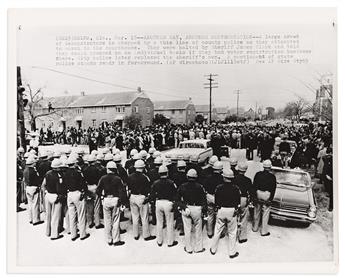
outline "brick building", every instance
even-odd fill
[[[55,130],[72,126],[78,128],[86,129],[89,127],[97,127],[104,122],[110,123],[117,122],[122,126],[124,123],[124,118],[134,114],[141,115],[142,119],[141,124],[144,127],[152,125],[153,115],[153,104],[149,97],[142,91],[132,91],[130,92],[112,93],[92,95],[86,95],[82,92],[80,95],[45,98],[40,102],[40,107],[37,112],[41,114],[48,113],[48,108],[51,104],[51,114],[36,119],[36,127],[45,129],[50,126]]]
[[[194,122],[195,120],[196,113],[195,112],[195,107],[191,100],[191,99],[187,100],[183,100],[165,101],[158,101],[154,103],[154,114],[161,114],[170,119],[170,122],[174,124],[189,124]]]
[[[198,116],[199,114],[203,116],[205,121],[208,122],[209,120],[209,105],[195,105],[196,113]],[[211,120],[213,121],[217,121],[218,119],[217,114],[217,110],[216,108],[212,106],[212,111]]]

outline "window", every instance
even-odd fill
[[[124,114],[125,110],[125,106],[122,106],[122,111]]]
[[[183,112],[183,110],[180,110],[179,113],[182,114]]]
[[[107,107],[103,106],[102,106],[101,110],[102,108],[102,113],[105,113],[106,112],[106,108]]]
[[[92,122],[92,126],[95,127],[96,125],[96,119],[93,119]]]
[[[76,111],[77,114],[83,114],[83,108],[78,108]]]
[[[146,111],[149,115],[150,111],[150,107],[146,107]]]
[[[175,114],[175,110],[172,110],[172,114]]]
[[[138,113],[139,111],[138,106],[137,105],[133,107],[133,111],[134,113]]]
[[[117,106],[116,105],[115,109],[117,113],[120,113],[121,111],[121,107]]]

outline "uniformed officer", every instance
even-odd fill
[[[69,168],[65,171],[63,179],[67,188],[67,199],[68,211],[70,222],[70,226],[71,238],[74,242],[77,238],[85,239],[90,236],[86,231],[86,198],[87,186],[82,172],[76,167],[77,161],[77,157],[71,155],[67,161]],[[79,223],[79,228],[80,236],[77,232],[77,226]]]
[[[40,152],[40,159],[38,163],[37,164],[37,170],[40,176],[40,183],[42,183],[43,179],[48,171],[51,170],[51,161],[48,160],[48,153],[44,151]],[[45,212],[45,204],[44,191],[45,191],[44,187],[41,187],[40,194],[41,212]]]
[[[176,186],[172,180],[168,179],[168,169],[165,165],[161,165],[158,170],[160,178],[153,183],[150,195],[151,200],[155,201],[156,205],[157,233],[157,242],[158,246],[162,246],[163,242],[163,232],[164,218],[166,219],[167,235],[167,243],[168,247],[172,247],[178,244],[178,242],[174,240],[174,203],[177,199],[177,190]]]
[[[116,162],[111,161],[106,164],[107,174],[101,177],[99,181],[98,186],[96,192],[98,196],[103,197],[103,210],[105,230],[105,234],[108,245],[111,246],[111,245],[118,246],[125,244],[125,242],[120,240],[120,211],[125,208],[123,206],[126,202],[126,195],[125,188],[122,181],[120,177],[116,175]]]
[[[236,252],[237,218],[237,212],[240,206],[240,192],[237,186],[233,182],[234,175],[231,169],[224,169],[223,174],[224,182],[216,188],[215,193],[215,203],[218,209],[214,236],[212,242],[210,252],[213,256],[217,251],[219,240],[223,231],[223,230],[227,228],[227,233],[229,238],[228,243],[228,254],[231,259],[236,257],[240,254]]]
[[[231,158],[230,159],[230,167],[233,172],[235,177],[237,176],[238,172],[236,168],[236,167],[238,163],[238,162],[237,158],[233,157]]]
[[[276,178],[274,174],[270,172],[272,165],[271,160],[265,160],[263,163],[264,170],[257,173],[254,178],[253,185],[256,191],[256,199],[254,211],[254,220],[253,231],[256,232],[259,230],[259,225],[261,221],[261,236],[269,236],[270,234],[268,231],[268,223],[270,211],[270,203],[273,199],[275,194],[276,188]]]
[[[213,165],[213,172],[210,176],[206,177],[203,184],[205,189],[206,193],[208,208],[207,213],[208,211],[207,223],[206,228],[208,237],[211,238],[213,237],[215,224],[216,219],[215,198],[214,196],[216,187],[222,183],[223,183],[223,179],[222,174],[223,166],[222,162],[218,161],[216,161]]]
[[[213,173],[213,166],[216,161],[218,161],[218,157],[214,155],[209,158],[208,164],[203,170],[202,168],[202,172],[201,174],[203,179],[204,179],[212,175]]]
[[[60,225],[62,214],[62,203],[59,199],[59,195],[63,186],[63,179],[62,175],[60,171],[62,164],[61,160],[56,158],[52,162],[51,166],[52,170],[48,171],[43,181],[42,185],[45,189],[46,193],[45,195],[46,207],[46,235],[52,239],[50,240],[55,240],[59,239],[63,237],[63,235],[60,235]]]
[[[40,219],[40,196],[39,191],[40,193],[40,178],[35,166],[36,166],[36,160],[33,155],[29,155],[26,161],[26,166],[23,173],[23,182],[25,187],[28,204],[28,208],[29,218],[30,223],[34,225],[38,225],[44,223]]]
[[[102,176],[106,174],[107,173],[106,168],[104,164],[105,161],[104,160],[105,157],[103,153],[101,152],[99,152],[96,158],[96,164],[100,172],[100,176]]]
[[[135,153],[132,157],[131,160],[132,158],[132,162],[127,170],[128,174],[129,175],[135,172],[135,168],[134,165],[136,161],[140,159],[140,155],[139,153]]]
[[[248,163],[245,161],[240,161],[237,166],[238,174],[234,179],[233,182],[239,189],[241,194],[241,206],[239,212],[239,221],[240,225],[238,235],[239,243],[247,242],[247,227],[249,215],[249,209],[248,205],[251,200],[250,195],[251,197],[251,192],[253,187],[251,179],[245,176],[245,172],[247,171],[248,167]]]
[[[145,163],[141,160],[137,160],[135,166],[136,172],[128,176],[128,186],[130,194],[130,207],[132,216],[133,226],[133,232],[135,240],[139,240],[139,216],[141,219],[143,231],[143,236],[146,241],[155,239],[156,237],[150,235],[149,224],[149,208],[148,203],[144,202],[146,198],[149,194],[151,189],[150,179],[143,173],[145,167]]]
[[[186,169],[187,173],[190,169],[195,169],[198,175],[198,182],[201,182],[202,180],[202,169],[200,165],[198,163],[198,156],[194,155],[192,155],[191,157],[190,155],[189,162],[188,161]]]
[[[149,156],[146,160],[145,163],[148,171],[152,168],[154,168],[154,159],[153,155],[156,151],[156,149],[154,148],[150,148],[149,151]]]
[[[185,244],[184,251],[190,254],[194,252],[197,253],[204,252],[206,248],[203,248],[202,227],[202,217],[203,213],[207,211],[207,206],[206,193],[202,185],[196,182],[198,176],[196,169],[190,169],[187,173],[187,177],[188,181],[180,186],[178,189],[178,193],[179,207],[181,211],[182,215],[183,222],[185,235]],[[192,231],[194,231],[195,240],[194,249],[192,245]]]
[[[138,154],[138,151],[136,149],[132,149],[130,152],[130,158],[125,162],[125,166],[124,167],[127,171],[128,173],[128,169],[132,166],[134,166],[135,161],[133,160],[133,156],[136,154]]]
[[[88,160],[89,164],[85,169],[83,173],[86,181],[88,185],[88,193],[89,197],[86,202],[87,208],[87,220],[90,229],[96,225],[96,229],[104,228],[104,225],[100,221],[100,199],[96,192],[98,182],[101,176],[99,169],[95,162],[96,162],[96,158],[94,155],[90,155]]]

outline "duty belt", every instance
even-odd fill
[[[104,198],[114,198],[118,196],[110,195],[105,195]]]

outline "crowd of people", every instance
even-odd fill
[[[111,247],[125,244],[121,239],[121,234],[128,231],[120,229],[120,221],[132,221],[132,233],[134,240],[139,240],[141,224],[143,240],[155,240],[160,248],[165,240],[169,248],[178,245],[175,235],[176,228],[184,238],[184,251],[190,254],[204,252],[202,232],[204,226],[212,243],[209,251],[213,256],[217,251],[219,239],[227,234],[228,256],[233,259],[238,256],[236,245],[247,242],[247,234],[250,224],[254,233],[260,230],[261,236],[269,236],[268,223],[270,204],[275,194],[276,184],[275,176],[270,172],[271,166],[290,167],[303,167],[313,171],[319,176],[330,196],[329,210],[333,210],[332,128],[328,125],[311,125],[297,127],[278,125],[273,127],[263,126],[228,126],[222,125],[200,126],[177,126],[169,125],[131,131],[110,125],[87,130],[87,140],[90,152],[86,154],[81,148],[68,149],[64,152],[38,152],[38,148],[33,147],[26,152],[22,147],[18,148],[17,167],[17,195],[18,211],[22,209],[19,204],[27,202],[29,221],[33,226],[46,223],[46,233],[53,241],[63,237],[62,231],[66,230],[71,236],[71,241],[87,239],[90,235],[87,231],[94,228],[99,229],[104,228],[106,241]],[[172,157],[166,160],[160,151],[169,146],[176,147],[182,140],[204,138],[209,139],[214,154],[208,161],[208,165],[204,168],[192,161],[185,161],[183,157]],[[230,158],[231,168],[224,168],[221,158],[223,145],[235,149],[246,149],[246,156],[248,160],[254,159],[254,149],[263,163],[263,171],[256,173],[253,181],[244,175],[248,166],[247,162]],[[156,237],[150,234],[150,225],[156,225]],[[163,227],[167,228],[167,238],[163,240]],[[127,151],[127,160],[120,155],[123,150]],[[129,210],[131,216],[128,220],[123,213]],[[41,217],[41,212],[45,212],[45,222]],[[76,146],[77,139],[68,143]],[[277,151],[274,147],[279,142]]]

